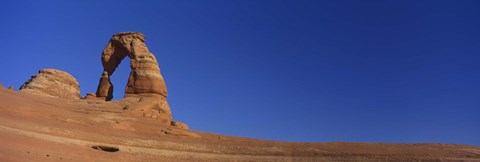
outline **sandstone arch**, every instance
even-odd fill
[[[143,34],[135,32],[122,32],[112,36],[109,42],[103,51],[102,56],[102,63],[104,70],[100,79],[96,94],[97,97],[110,101],[113,97],[113,86],[110,81],[110,77],[115,71],[115,70],[124,58],[128,56],[130,59],[130,64],[131,70],[126,89],[125,90],[125,96],[140,94],[158,94],[164,97],[168,95],[164,79],[160,73],[160,70],[155,56],[150,52],[145,44],[145,37]]]
[[[145,44],[145,37],[143,34],[135,32],[123,32],[114,34],[103,51],[101,60],[104,68],[97,90],[96,95],[99,98],[109,101],[113,98],[113,86],[110,81],[110,77],[121,62],[127,55],[130,60],[130,66],[131,70],[125,91],[125,98],[121,100],[129,104],[124,109],[141,116],[152,118],[159,120],[165,124],[171,124],[171,112],[166,98],[168,94],[165,82],[160,72],[158,63],[154,55],[150,52]]]

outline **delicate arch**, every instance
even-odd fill
[[[130,59],[130,66],[131,70],[126,89],[125,90],[125,95],[150,93],[159,94],[165,97],[168,95],[165,82],[162,76],[155,56],[149,51],[144,42],[146,37],[143,34],[134,32],[124,32],[113,35],[109,42],[103,51],[102,56],[102,64],[104,68],[102,75],[100,79],[96,94],[98,98],[103,98],[109,102],[113,97],[113,86],[110,80],[110,77],[121,62],[127,55]]]

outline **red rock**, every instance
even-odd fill
[[[168,95],[166,86],[155,57],[148,49],[145,43],[145,37],[143,34],[134,32],[122,32],[112,36],[109,42],[103,51],[102,56],[102,63],[104,70],[96,93],[97,97],[105,97],[107,101],[113,99],[113,88],[110,81],[110,77],[123,59],[128,56],[130,59],[130,64],[131,70],[126,89],[125,94],[137,94],[150,93],[159,94],[166,97]]]
[[[112,36],[112,37],[103,51],[101,59],[104,70],[100,79],[95,97],[109,101],[113,98],[113,85],[109,79],[123,59],[128,56],[130,60],[130,66],[131,70],[125,92],[125,100],[129,106],[124,108],[127,110],[136,115],[159,120],[162,123],[169,126],[171,122],[171,112],[166,98],[168,94],[165,82],[160,72],[159,66],[155,57],[148,49],[145,43],[145,37],[143,34],[135,32],[122,32]]]
[[[39,71],[39,74],[33,76],[26,82],[20,87],[20,92],[24,93],[28,93],[45,96],[70,99],[80,99],[80,87],[78,81],[72,76],[66,72],[60,70],[52,69],[44,69]]]
[[[86,96],[82,97],[82,99],[99,99],[97,98],[95,93],[87,93]]]
[[[177,121],[172,121],[171,123],[171,127],[172,126],[183,129],[187,129],[188,131],[189,128],[187,124]]]

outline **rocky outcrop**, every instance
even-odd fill
[[[170,125],[172,119],[172,115],[169,106],[167,102],[166,97],[158,94],[141,94],[139,95],[129,96],[121,100],[127,102],[126,107],[125,105],[124,110],[128,111],[134,115],[143,117],[152,118],[158,120],[165,125]]]
[[[102,74],[100,78],[96,93],[87,93],[86,96],[80,97],[80,88],[76,79],[69,74],[63,71],[52,69],[46,69],[40,70],[38,74],[34,76],[20,87],[20,92],[53,97],[72,99],[83,99],[88,101],[81,101],[82,102],[97,104],[114,105],[120,104],[124,112],[136,116],[150,118],[158,120],[162,124],[184,129],[189,129],[186,124],[176,121],[172,121],[172,114],[167,99],[168,94],[165,82],[161,74],[158,63],[155,57],[149,50],[145,44],[145,37],[143,34],[134,32],[123,32],[114,34],[103,51],[101,59],[103,67]],[[130,60],[130,64],[131,70],[123,99],[111,102],[104,102],[112,100],[113,96],[114,87],[109,78],[114,74],[115,70],[121,62],[127,55]]]
[[[145,44],[145,37],[143,34],[135,32],[123,32],[114,34],[103,51],[101,59],[104,69],[100,78],[96,94],[96,97],[104,100],[109,101],[113,98],[113,86],[109,78],[114,74],[115,70],[124,58],[129,57],[131,70],[125,92],[124,100],[130,104],[123,109],[140,116],[157,119],[163,123],[169,125],[171,124],[171,112],[166,98],[168,94],[165,82],[160,72],[158,63],[154,55],[149,50]]]
[[[97,98],[95,93],[87,93],[86,96],[82,97],[82,99],[96,99],[94,100],[99,99]]]
[[[54,97],[70,99],[80,99],[80,87],[78,81],[72,76],[66,72],[60,70],[52,69],[43,69],[39,71],[39,74],[33,76],[26,82],[20,87],[20,92],[25,93],[29,93],[38,95]]]
[[[188,131],[189,128],[187,124],[177,121],[172,121],[171,124],[172,126],[183,129],[187,129]]]
[[[149,93],[159,94],[165,97],[168,95],[164,79],[160,73],[160,70],[156,58],[148,49],[145,44],[145,37],[143,34],[134,32],[124,32],[113,35],[109,42],[103,51],[102,56],[102,64],[104,68],[97,91],[97,97],[105,97],[106,100],[111,100],[113,96],[113,88],[109,78],[115,71],[115,70],[124,58],[128,56],[130,59],[130,64],[131,70],[127,85],[125,92],[126,95]]]
[[[0,88],[5,88],[12,91],[16,91],[15,90],[13,86],[9,86],[8,88],[3,86],[0,82]]]

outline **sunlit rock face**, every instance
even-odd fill
[[[122,32],[112,36],[112,37],[103,51],[101,60],[104,70],[97,91],[97,97],[105,97],[106,100],[111,100],[113,97],[113,88],[110,81],[110,77],[121,62],[127,55],[130,59],[130,64],[131,70],[127,85],[125,92],[126,95],[149,93],[158,94],[166,97],[168,94],[165,82],[160,72],[158,63],[154,55],[150,52],[145,44],[145,37],[143,34],[135,32]]]
[[[46,96],[59,98],[72,99],[80,99],[80,87],[78,81],[71,75],[67,72],[55,69],[41,69],[38,74],[33,76],[20,87],[20,93],[28,93],[36,95]]]
[[[110,80],[111,75],[115,72],[115,70],[124,58],[128,56],[130,59],[130,63],[131,71],[125,91],[125,96],[124,101],[128,101],[130,104],[124,108],[135,114],[159,120],[165,124],[171,124],[171,113],[169,105],[166,98],[168,94],[165,82],[160,72],[160,69],[157,61],[154,55],[150,52],[145,43],[145,37],[143,34],[136,32],[122,32],[114,35],[112,37],[103,51],[101,59],[104,69],[100,78],[96,94],[96,97],[104,100],[109,101],[113,98],[113,86]]]

